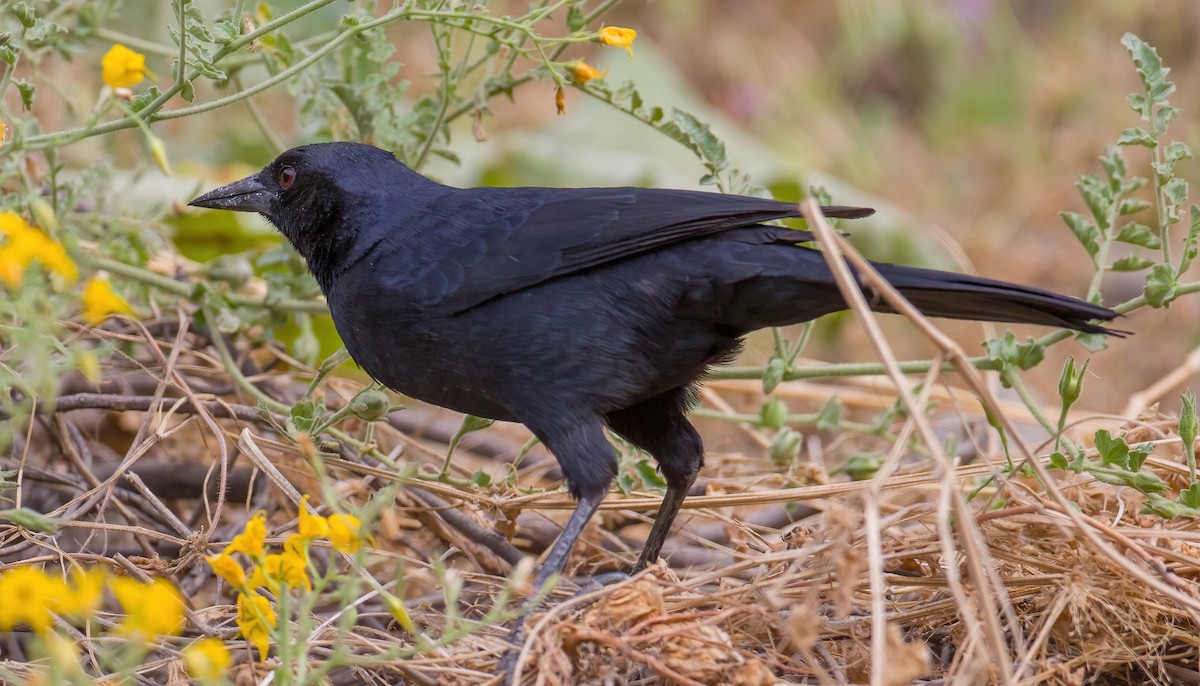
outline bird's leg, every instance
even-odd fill
[[[541,416],[541,421],[525,421],[526,424],[552,453],[563,469],[571,492],[578,502],[577,506],[547,555],[534,580],[535,590],[542,591],[550,577],[563,572],[571,552],[605,496],[616,474],[616,457],[604,434],[602,420],[597,416],[562,418],[552,425],[544,422],[548,412]],[[524,639],[524,621],[527,613],[533,611],[536,607],[529,607],[521,614],[509,636],[509,641],[520,646]]]
[[[667,483],[668,487],[646,543],[633,569],[635,573],[657,560],[672,525],[703,464],[703,446],[699,435],[687,420],[684,414],[692,396],[690,387],[680,387],[634,406],[607,415],[611,428],[628,440],[654,456]]]
[[[667,538],[672,524],[676,517],[692,485],[696,479],[697,473],[693,472],[688,478],[679,481],[668,479],[667,489],[644,547],[633,569],[634,574],[641,571],[650,563],[656,561]]]
[[[602,492],[597,494],[589,494],[581,496],[577,506],[550,551],[535,577],[534,584],[535,591],[540,592],[544,590],[546,584],[553,575],[562,572],[572,550],[587,524],[598,508],[606,493]],[[528,614],[536,610],[541,604],[535,606],[527,606],[516,619],[507,639],[513,646],[502,657],[498,665],[504,686],[512,685],[518,650],[524,643],[526,635],[525,624]]]
[[[547,555],[535,578],[534,584],[536,589],[541,590],[550,577],[557,573],[562,574],[570,554],[584,530],[605,496],[604,492],[594,494],[585,494],[580,497],[577,506]]]

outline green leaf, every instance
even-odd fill
[[[1066,456],[1062,453],[1057,451],[1052,453],[1049,460],[1049,465],[1051,469],[1069,470],[1070,466]]]
[[[1115,239],[1119,241],[1140,246],[1153,250],[1159,250],[1162,246],[1162,242],[1158,235],[1151,229],[1147,226],[1136,222],[1132,222],[1123,226]]]
[[[667,483],[649,459],[644,458],[639,460],[635,463],[634,468],[644,488],[650,490],[661,492],[666,491]]]
[[[1105,334],[1078,333],[1075,337],[1076,341],[1083,347],[1090,352],[1097,352],[1108,348],[1108,336]]]
[[[585,26],[586,17],[581,3],[576,3],[569,8],[566,21],[568,30],[571,32],[581,31]]]
[[[1125,468],[1129,467],[1128,454],[1129,450],[1127,445],[1121,437],[1114,438],[1106,428],[1096,432],[1094,436],[1094,445],[1098,452],[1102,464],[1114,465]]]
[[[1126,128],[1120,136],[1117,142],[1118,145],[1132,145],[1143,146],[1149,148],[1153,148],[1157,147],[1157,140],[1141,127]]]
[[[1180,177],[1175,177],[1168,180],[1163,186],[1163,192],[1166,197],[1169,204],[1174,207],[1178,207],[1186,201],[1188,193],[1188,182]]]
[[[1190,389],[1181,396],[1181,412],[1179,422],[1179,433],[1184,452],[1186,462],[1189,468],[1189,477],[1195,487],[1197,478],[1196,469],[1195,441],[1198,431],[1198,421],[1196,411],[1196,399]]]
[[[130,104],[130,109],[135,112],[139,112],[160,96],[160,92],[157,86],[152,86],[144,93],[136,96]]]
[[[1130,254],[1117,260],[1109,266],[1112,271],[1124,272],[1137,271],[1151,267],[1156,263],[1142,256],[1136,252]]]
[[[1076,187],[1088,208],[1097,227],[1103,230],[1109,228],[1109,221],[1108,212],[1114,200],[1114,190],[1113,185],[1102,182],[1097,176],[1090,174],[1085,174],[1080,176],[1076,183]],[[1106,158],[1100,157],[1102,163]],[[1119,180],[1114,182],[1119,186]]]
[[[1178,282],[1172,266],[1165,264],[1156,264],[1149,272],[1144,290],[1144,295],[1151,306],[1157,308],[1166,306],[1177,297]]]
[[[1193,509],[1200,509],[1200,483],[1193,483],[1188,488],[1181,491],[1178,500],[1180,504]]]
[[[1193,158],[1193,153],[1187,144],[1180,141],[1174,141],[1169,143],[1164,152],[1164,158],[1167,163],[1172,165],[1180,160]]]
[[[33,8],[31,4],[27,2],[21,2],[9,8],[13,15],[17,17],[18,21],[27,29],[33,26],[37,19]]]
[[[1138,113],[1143,120],[1149,120],[1149,116],[1148,101],[1144,95],[1131,93],[1126,98],[1128,103],[1133,110]]]
[[[1200,512],[1194,511],[1191,514],[1186,507],[1155,494],[1150,494],[1143,506],[1143,513],[1153,514],[1166,519],[1174,519],[1181,516],[1200,514]]]
[[[827,401],[818,414],[815,423],[818,429],[828,431],[836,430],[839,427],[842,413],[842,407],[839,399],[836,396]]]
[[[1194,394],[1190,390],[1181,395],[1181,414],[1179,422],[1179,434],[1185,446],[1193,444],[1197,436],[1197,428],[1196,399]]]
[[[1036,366],[1044,357],[1045,347],[1030,336],[1024,343],[1017,343],[1014,333],[1010,330],[1002,337],[990,339],[984,343],[986,353],[989,359],[999,363],[1004,370],[1015,368],[1026,370]]]
[[[458,431],[463,435],[487,428],[493,425],[495,420],[471,415],[465,415]]]
[[[490,475],[485,472],[481,469],[479,469],[470,476],[470,482],[479,487],[484,488],[491,486],[493,481]]]
[[[1169,70],[1165,68],[1156,50],[1133,33],[1126,33],[1122,38],[1121,43],[1128,51],[1133,61],[1136,70],[1144,86],[1152,101],[1159,101],[1167,95],[1161,92],[1163,87],[1166,83],[1165,78]]]
[[[1087,253],[1094,259],[1098,253],[1100,236],[1097,227],[1084,216],[1074,212],[1060,212],[1060,216],[1082,245]]]
[[[1142,198],[1132,197],[1121,199],[1119,207],[1119,214],[1123,216],[1137,213],[1150,208],[1151,204]]]
[[[1129,450],[1129,460],[1130,468],[1134,470],[1140,470],[1146,459],[1153,451],[1154,447],[1151,443],[1141,443]]]
[[[660,127],[660,130],[689,147],[703,161],[708,165],[713,173],[723,171],[728,165],[724,143],[712,133],[709,125],[702,122],[690,113],[673,107],[670,114],[670,121]]]
[[[30,110],[36,95],[36,87],[34,84],[21,79],[15,79],[13,82],[17,89],[23,106],[26,111]]]
[[[1184,245],[1180,267],[1178,273],[1183,274],[1188,270],[1195,259],[1200,248],[1200,209],[1194,204],[1190,209],[1190,227]]]
[[[222,45],[234,41],[239,35],[239,31],[238,26],[231,21],[227,20],[222,20],[215,23],[212,32],[212,38],[215,43]]]
[[[1105,153],[1099,159],[1109,181],[1109,188],[1116,191],[1120,186],[1120,182],[1126,178],[1126,165],[1124,156],[1119,146],[1109,145],[1105,149]]]
[[[630,473],[622,471],[618,476],[616,482],[618,489],[625,495],[631,494],[636,484],[633,476]]]

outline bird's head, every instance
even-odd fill
[[[190,201],[189,205],[206,208],[260,213],[279,229],[308,262],[310,268],[320,280],[323,271],[336,270],[339,263],[353,256],[356,236],[361,227],[370,226],[386,215],[378,206],[383,198],[403,205],[405,197],[415,197],[424,187],[437,185],[405,166],[390,152],[366,144],[337,142],[302,146],[286,151],[257,173],[206,193]]]

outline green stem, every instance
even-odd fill
[[[161,94],[138,113],[148,122],[200,113],[232,103],[261,91],[263,87],[256,87],[244,92],[203,105],[164,112],[158,112],[167,102],[182,90],[184,83],[192,81],[200,76],[199,70],[194,70],[184,78],[177,79],[176,83]],[[138,124],[127,117],[94,126],[85,126],[31,137],[21,142],[21,148],[28,150],[56,146],[84,138],[133,127]],[[227,44],[214,55],[212,63],[216,64],[224,57],[238,50],[255,39],[327,5],[336,0],[315,0],[290,12]],[[350,28],[335,40],[339,43],[365,29],[378,25],[377,21]],[[14,144],[0,148],[0,154],[7,152]],[[269,85],[274,85],[283,79],[272,79]],[[328,50],[320,50],[319,55],[327,54]],[[303,64],[307,67],[312,61],[306,60]]]
[[[441,31],[439,23],[431,23],[430,27],[435,46],[437,50],[439,67],[442,75],[439,91],[439,102],[437,115],[433,125],[429,128],[417,158],[412,166],[414,170],[420,171],[423,167],[445,121],[447,111],[450,105],[453,83],[450,76],[450,64],[452,45],[451,33]],[[446,42],[443,46],[443,37]]]
[[[256,387],[243,374],[224,341],[224,336],[215,327],[216,318],[208,307],[202,307],[205,320],[210,332],[210,338],[222,362],[234,383],[241,389],[273,411],[285,415],[290,412],[291,407],[274,399]]]
[[[101,26],[96,26],[91,34],[108,42],[121,44],[141,52],[169,58],[176,55],[175,47],[140,38]]]
[[[94,268],[129,278],[180,297],[191,300],[195,294],[197,285],[183,282],[131,265],[112,259],[85,253],[78,256],[79,261]],[[314,314],[328,314],[328,309],[324,301],[287,298],[276,298],[269,295],[262,298],[257,298],[233,294],[224,294],[223,297],[237,307],[259,307],[281,312],[300,312]]]

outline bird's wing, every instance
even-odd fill
[[[449,241],[427,251],[416,272],[409,271],[405,280],[420,291],[421,306],[448,314],[460,312],[487,301],[559,277],[686,240],[776,219],[800,216],[798,205],[767,199],[693,191],[622,187],[578,189],[473,189],[451,193],[426,211],[419,221]],[[845,218],[868,217],[874,210],[849,207],[825,207],[825,216]],[[811,240],[809,233],[797,231],[796,242]]]

